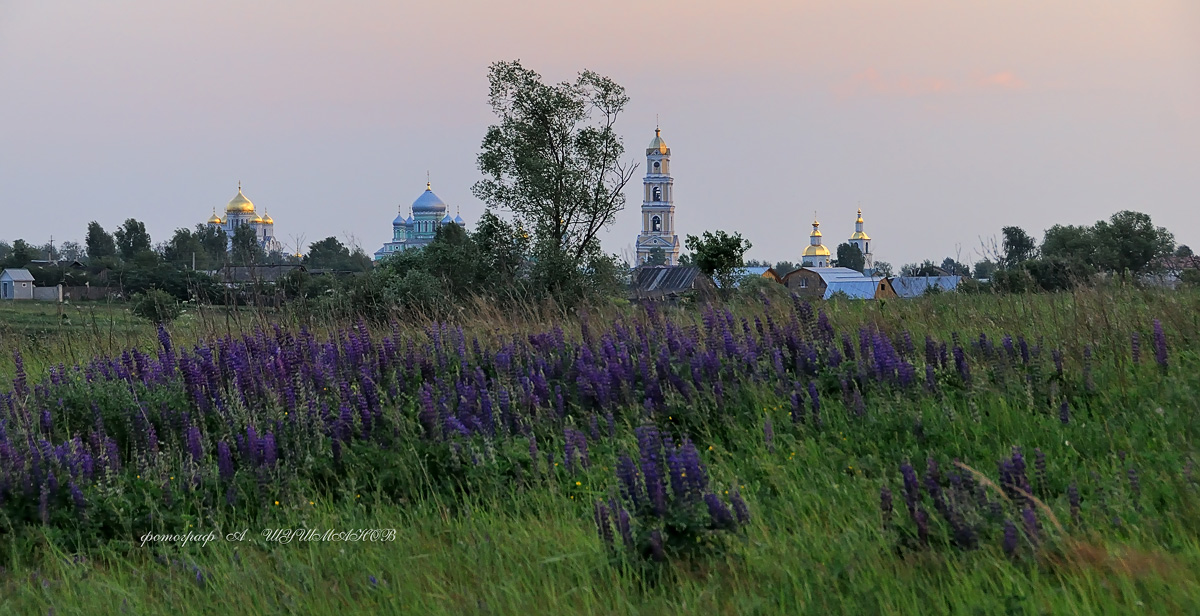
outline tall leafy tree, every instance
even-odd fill
[[[629,100],[624,88],[610,79],[586,69],[573,81],[547,85],[539,74],[523,66],[519,61],[493,63],[489,68],[489,103],[500,122],[488,128],[477,163],[485,178],[473,185],[473,193],[491,207],[509,210],[532,231],[545,260],[581,267],[588,253],[598,251],[598,233],[611,224],[626,202],[623,192],[637,165],[622,161],[624,146],[613,126]]]
[[[1042,242],[1040,252],[1043,257],[1083,263],[1094,264],[1097,251],[1097,238],[1093,227],[1089,226],[1063,225],[1056,224],[1045,231]]]
[[[35,248],[22,239],[18,239],[13,242],[10,250],[5,262],[5,267],[24,267],[31,261],[38,257]]]
[[[649,251],[644,265],[651,266],[659,266],[666,265],[667,259],[665,251],[660,247],[654,247]]]
[[[975,263],[973,271],[973,278],[980,280],[992,278],[997,268],[996,262],[988,259],[983,259]]]
[[[840,267],[844,267],[862,272],[865,267],[865,258],[860,248],[856,245],[848,243],[843,243],[838,245],[836,252],[837,264]]]
[[[1125,210],[1116,213],[1107,221],[1098,221],[1094,227],[1096,242],[1096,266],[1101,269],[1121,274],[1130,273],[1143,273],[1152,269],[1160,258],[1171,254],[1175,249],[1174,236],[1163,227],[1155,227],[1149,214]]]
[[[236,227],[231,242],[231,256],[234,264],[242,266],[250,266],[264,262],[265,254],[259,243],[254,229],[248,225]]]
[[[209,269],[217,269],[227,260],[229,243],[228,238],[224,230],[218,227],[201,223],[197,225],[192,235],[203,249],[207,258],[206,262]]]
[[[121,257],[126,260],[131,260],[141,253],[151,250],[151,238],[142,222],[130,218],[125,221],[123,225],[114,232],[114,238]]]
[[[115,242],[113,236],[104,230],[102,226],[96,221],[91,221],[88,225],[85,243],[87,251],[87,257],[92,260],[99,260],[110,257],[115,256],[117,251]]]
[[[351,257],[351,251],[335,237],[331,236],[310,245],[308,254],[305,258],[305,265],[312,269],[327,269],[340,270],[345,269]]]
[[[59,258],[70,261],[80,260],[86,256],[85,248],[75,241],[64,241],[59,248]]]
[[[196,269],[209,269],[209,257],[204,247],[192,232],[186,228],[177,228],[173,235],[162,248],[163,259],[170,264],[183,268],[190,268],[194,262]]]
[[[971,268],[965,264],[959,262],[951,257],[946,257],[939,267],[949,275],[955,275],[967,277],[971,277]]]
[[[721,288],[729,290],[733,286],[735,270],[743,266],[743,256],[752,246],[750,241],[741,237],[739,233],[729,234],[722,230],[713,232],[705,231],[701,237],[687,235],[685,245],[692,255],[692,262],[703,272],[717,281]]]
[[[512,282],[516,279],[523,264],[527,258],[529,247],[529,235],[519,223],[511,223],[502,219],[490,210],[486,210],[476,224],[471,237],[478,247],[483,266],[495,275],[495,280]]]
[[[1036,244],[1032,237],[1020,227],[1014,226],[1007,226],[1002,228],[1003,243],[1003,259],[1005,267],[1013,267],[1036,256]]]

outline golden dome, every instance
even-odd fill
[[[814,230],[810,233],[810,237],[821,237],[822,235],[819,229],[819,223],[815,219],[812,225]]]
[[[244,196],[239,185],[238,193],[227,205],[225,210],[227,213],[244,212],[254,212],[254,204]]]
[[[254,219],[251,220],[251,223],[265,223],[264,219],[260,215],[256,215]]]
[[[864,222],[862,216],[862,212],[860,207],[858,211],[856,223],[860,224]]]
[[[269,214],[265,214],[262,218],[262,222],[266,224],[273,224],[273,219],[271,218]]]
[[[219,225],[223,223],[222,219],[215,213],[215,207],[213,213],[207,222],[210,224],[214,224]]]
[[[857,231],[848,239],[855,240],[870,240],[869,236],[865,232]]]
[[[652,153],[655,150],[664,155],[668,154],[669,149],[665,142],[660,135],[660,129],[656,128],[655,132],[656,136],[648,146],[648,153]]]
[[[817,244],[819,245],[811,245],[806,248],[803,253],[803,257],[824,256],[826,257],[830,256],[830,251],[825,246]]]

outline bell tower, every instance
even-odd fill
[[[647,172],[643,182],[644,186],[643,203],[641,207],[642,223],[642,230],[637,239],[636,245],[638,266],[646,264],[656,248],[663,253],[665,265],[677,265],[681,245],[674,226],[673,180],[670,174],[670,149],[661,137],[661,131],[656,127],[655,136],[646,151],[647,161]]]

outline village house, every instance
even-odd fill
[[[34,290],[35,284],[33,275],[26,269],[5,269],[0,275],[0,300],[34,300]]]

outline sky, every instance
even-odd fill
[[[1090,0],[872,0],[680,0],[583,2],[227,0],[0,0],[0,239],[81,241],[91,219],[112,230],[129,216],[143,221],[157,242],[222,210],[241,182],[246,196],[275,219],[276,234],[290,250],[332,235],[372,252],[391,237],[390,221],[423,192],[428,172],[435,191],[471,224],[485,208],[470,192],[483,134],[495,120],[486,102],[488,63],[516,59],[555,83],[592,69],[623,85],[632,99],[616,125],[639,172],[627,190],[628,205],[602,239],[605,250],[632,260],[647,145],[658,121],[672,152],[677,228],[682,236],[717,229],[739,232],[754,244],[747,258],[799,261],[815,213],[830,249],[851,235],[856,211],[861,206],[876,258],[895,265],[947,256],[972,263],[1005,224],[1021,226],[1037,237],[1052,224],[1089,224],[1124,208],[1147,212],[1182,243],[1200,244],[1200,1]]]

